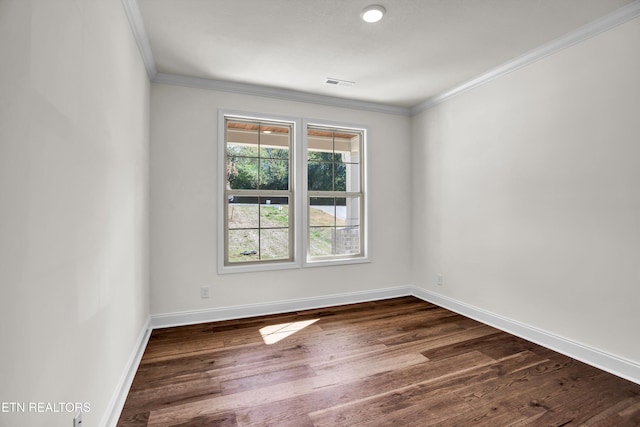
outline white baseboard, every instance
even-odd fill
[[[168,327],[251,317],[326,307],[393,298],[398,297],[412,295],[413,287],[409,286],[396,287],[324,296],[300,299],[296,299],[274,302],[220,308],[153,315],[151,317],[151,325],[154,329]]]
[[[635,383],[640,384],[640,365],[605,352],[570,340],[531,326],[496,314],[465,303],[431,291],[416,287],[412,287],[412,295],[423,300],[447,309],[540,345]]]
[[[141,331],[135,346],[125,366],[125,368],[119,380],[115,391],[99,425],[103,427],[115,427],[117,423],[123,408],[130,388],[148,342],[152,331],[150,318],[148,318]]]

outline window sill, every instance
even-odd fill
[[[359,257],[357,258],[331,259],[322,260],[306,261],[304,262],[303,267],[315,267],[332,266],[343,265],[358,264],[371,263],[370,259],[366,257]]]
[[[333,259],[310,261],[305,261],[302,266],[296,262],[287,262],[267,264],[236,265],[230,266],[223,266],[218,269],[218,274],[222,275],[240,273],[244,273],[261,272],[294,269],[313,267],[324,267],[346,265],[371,263],[371,259],[362,257],[364,258]]]
[[[240,265],[222,266],[218,268],[218,274],[222,275],[224,274],[245,273],[278,270],[295,269],[300,268],[300,264],[296,262],[275,262],[273,263],[256,264],[244,265]]]

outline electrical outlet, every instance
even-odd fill
[[[73,427],[82,427],[82,412],[78,412],[73,419]]]
[[[209,297],[209,287],[207,286],[203,286],[202,285],[200,294],[202,299],[210,298]]]
[[[443,276],[442,274],[437,274],[436,277],[436,283],[438,286],[442,286],[444,285],[444,281]]]

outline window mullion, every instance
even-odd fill
[[[315,197],[337,197],[341,198],[348,197],[362,197],[363,193],[361,192],[355,192],[333,191],[308,191],[307,194],[308,198]]]

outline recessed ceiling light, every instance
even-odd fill
[[[380,21],[383,17],[386,11],[384,7],[379,5],[372,5],[363,9],[361,14],[361,18],[366,22],[370,23],[374,23]]]

